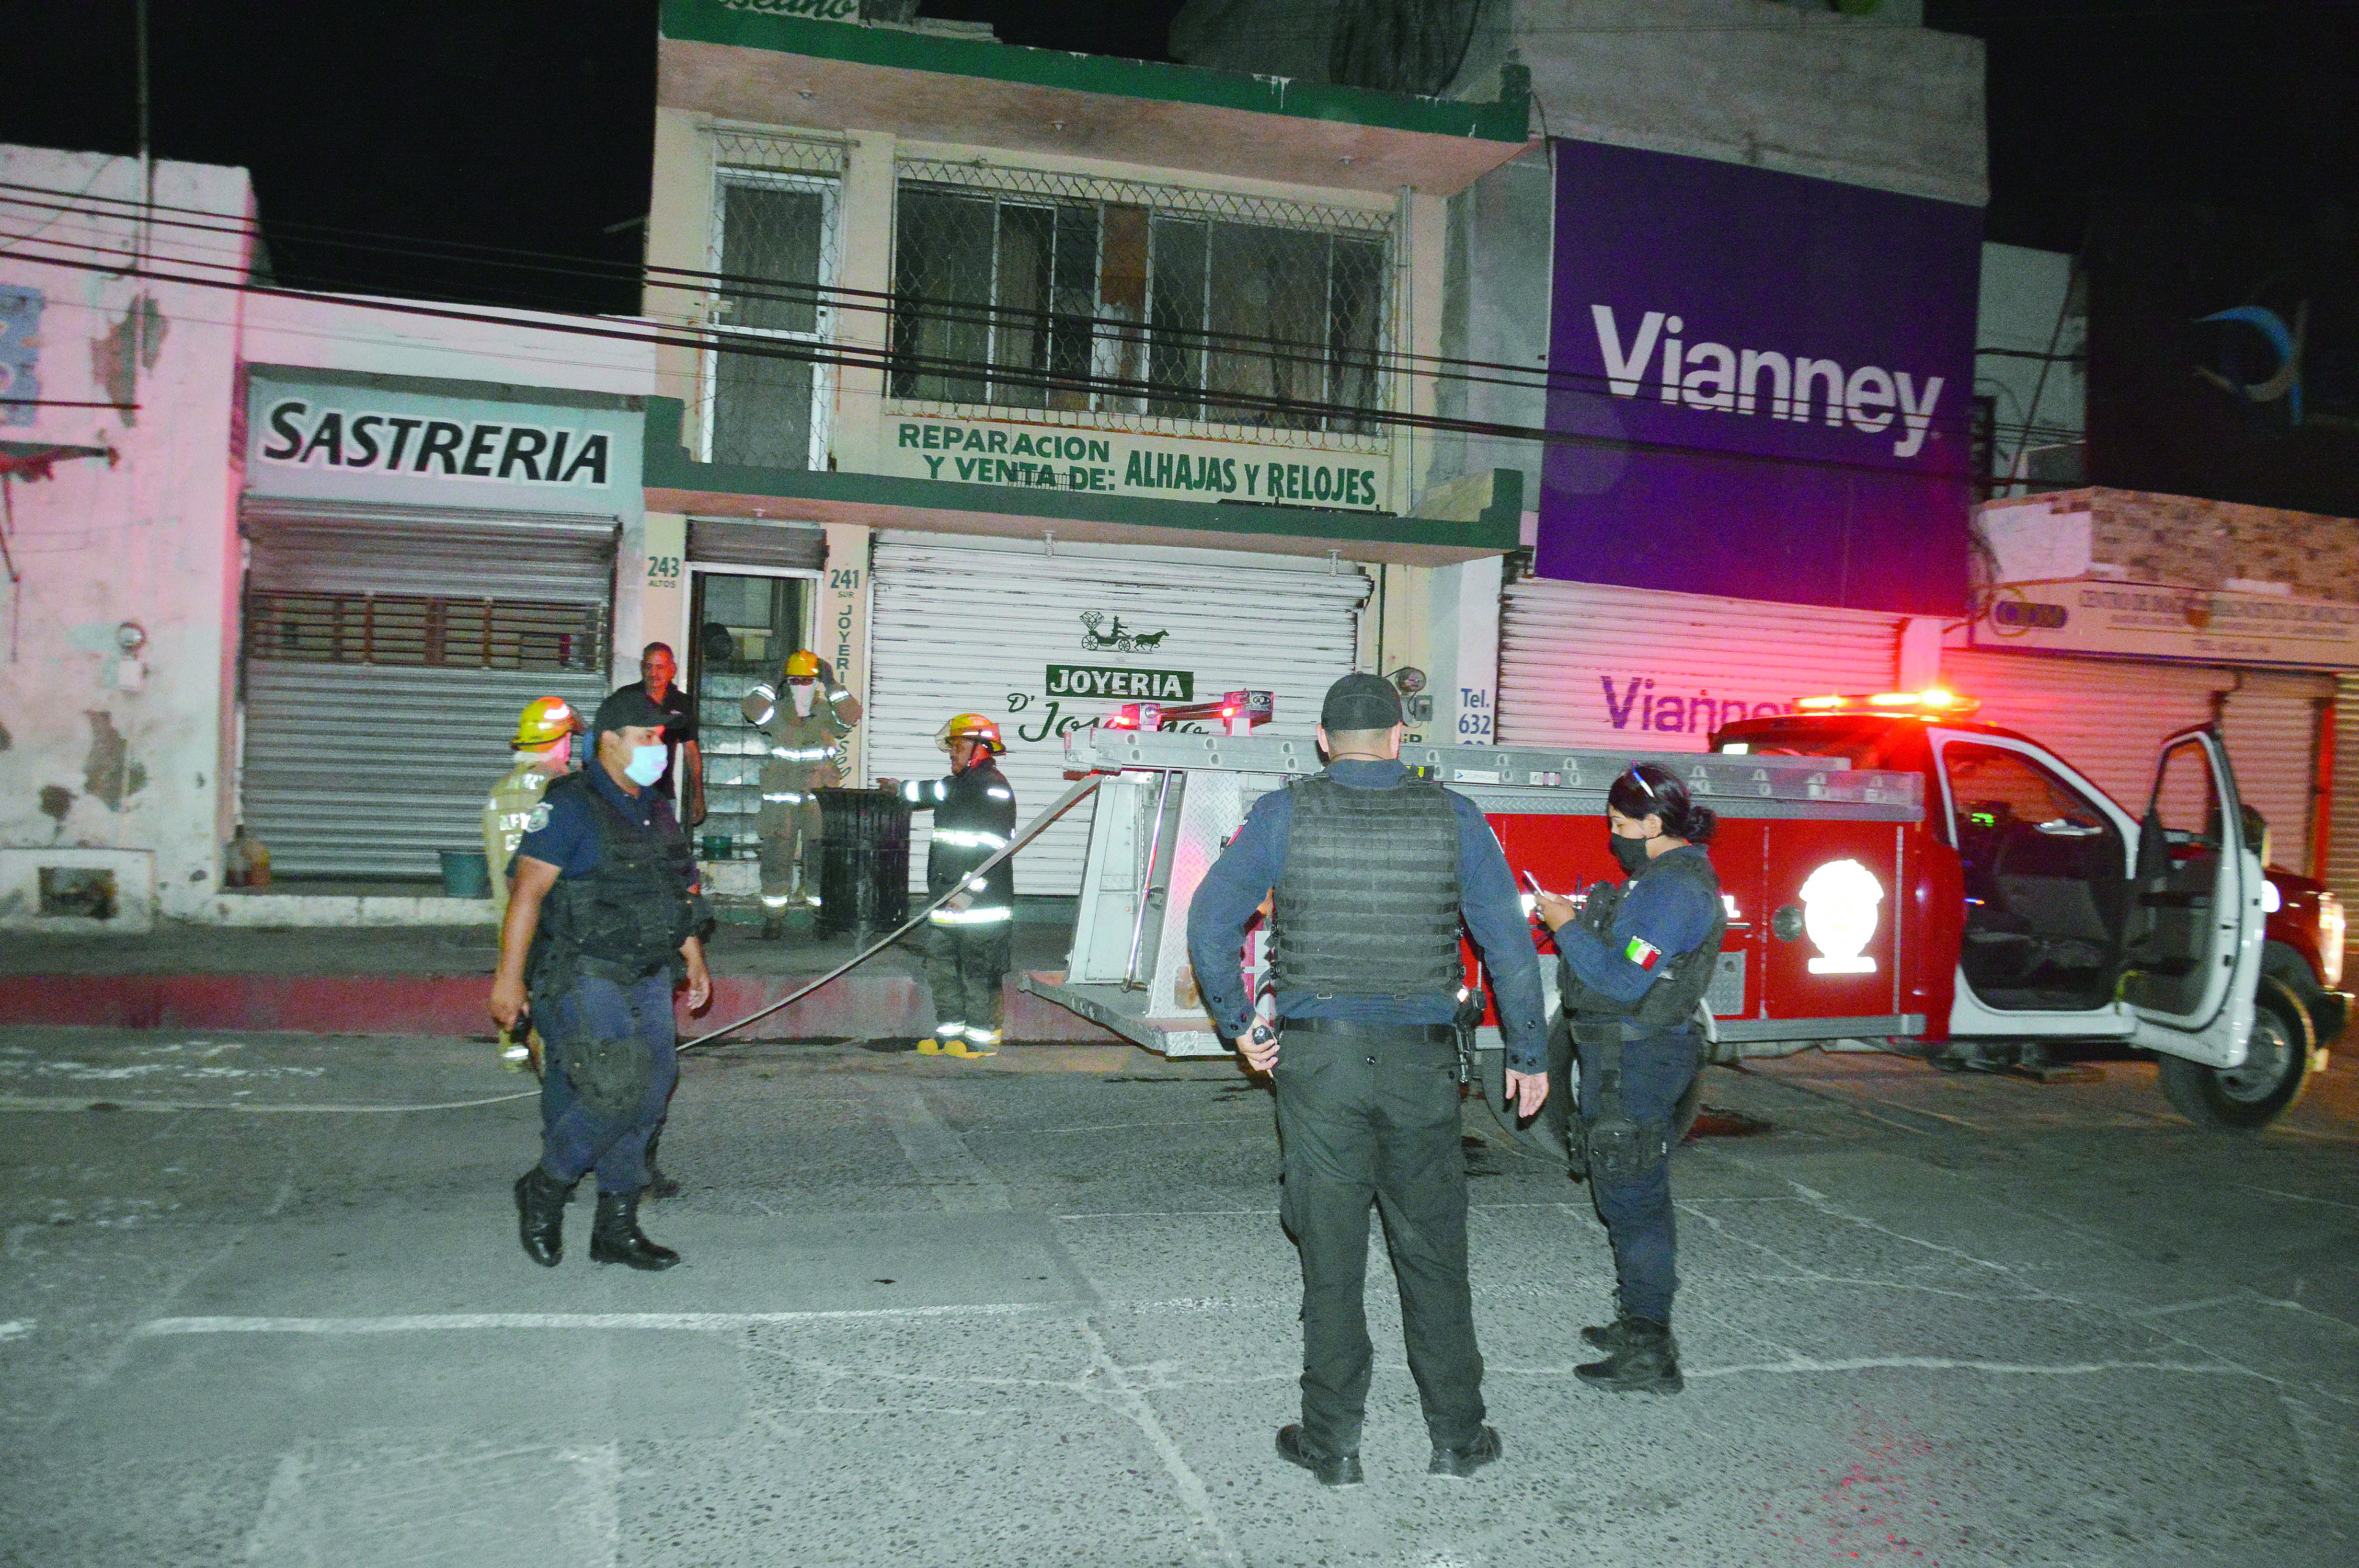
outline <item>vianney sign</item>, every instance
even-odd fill
[[[890,421],[882,467],[894,475],[1006,487],[1186,500],[1374,511],[1384,508],[1389,485],[1389,461],[1382,455],[996,421],[956,419],[900,419]]]

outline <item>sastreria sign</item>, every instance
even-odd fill
[[[1907,613],[1960,614],[1965,600],[1973,342],[1982,222],[1981,210],[1711,160],[1559,140],[1549,416],[1536,568],[1541,577]]]

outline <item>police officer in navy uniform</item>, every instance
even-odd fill
[[[1456,1018],[1462,999],[1462,921],[1484,951],[1508,1052],[1507,1085],[1524,1116],[1535,1114],[1547,1092],[1543,1006],[1536,947],[1499,842],[1472,801],[1409,773],[1398,760],[1403,714],[1396,689],[1379,676],[1355,674],[1334,684],[1322,705],[1319,740],[1329,768],[1261,798],[1195,893],[1188,925],[1191,963],[1209,1013],[1254,1069],[1273,1074],[1283,1161],[1282,1223],[1299,1245],[1304,1283],[1301,1421],[1278,1432],[1278,1453],[1332,1487],[1363,1480],[1358,1450],[1373,1359],[1363,1302],[1369,1205],[1379,1207],[1401,1297],[1407,1349],[1432,1444],[1430,1473],[1463,1478],[1501,1454],[1499,1433],[1486,1424],[1468,1279]],[[1240,938],[1265,897],[1272,897],[1276,1032],[1256,1023],[1241,979]]]
[[[646,1152],[677,1079],[673,993],[684,982],[691,1009],[704,1006],[712,988],[701,941],[711,922],[697,887],[694,861],[669,803],[652,787],[664,767],[666,712],[640,690],[625,687],[603,701],[592,724],[595,752],[590,766],[551,784],[519,845],[489,1009],[504,1028],[512,1028],[527,1003],[547,1047],[542,1086],[543,1152],[539,1162],[515,1184],[520,1240],[533,1260],[551,1268],[560,1260],[563,1206],[576,1181],[594,1169],[598,1196],[590,1249],[592,1261],[660,1271],[679,1262],[679,1253],[651,1242],[637,1227],[640,1194],[648,1178]]]
[[[1676,1284],[1674,1217],[1667,1168],[1676,1108],[1701,1068],[1699,1008],[1713,977],[1726,921],[1720,886],[1705,849],[1716,827],[1716,814],[1694,803],[1676,773],[1646,762],[1626,769],[1608,790],[1609,847],[1628,881],[1599,885],[1579,908],[1562,896],[1540,894],[1538,912],[1554,932],[1562,964],[1561,998],[1580,1060],[1579,1156],[1585,1161],[1593,1202],[1609,1232],[1617,1272],[1617,1313],[1613,1324],[1585,1327],[1582,1337],[1609,1355],[1575,1369],[1583,1382],[1614,1391],[1677,1392],[1684,1386],[1669,1322]]]

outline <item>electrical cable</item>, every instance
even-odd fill
[[[652,347],[673,347],[888,373],[911,369],[959,379],[976,379],[974,362],[905,355],[888,348],[864,350],[832,344],[809,347],[774,337],[748,336],[712,327],[635,332],[578,321],[524,320],[460,308],[375,298],[346,298],[230,279],[189,276],[139,266],[55,257],[25,257],[40,265],[256,296],[340,305],[352,308],[606,339]],[[1807,458],[1591,435],[1581,432],[1234,392],[1189,389],[1183,401],[1210,406],[1299,416],[1325,416],[1358,423],[1475,435],[1541,445],[1677,455],[1702,461],[1918,478],[1930,481],[1971,480],[1970,473],[1896,476],[1889,465],[1866,461]],[[992,379],[1051,391],[1100,392],[1161,401],[1171,400],[1171,387],[1136,379],[988,367]]]
[[[723,293],[731,302],[762,302],[911,317],[928,323],[1052,330],[1060,324],[1081,327],[1118,341],[1133,338],[1142,348],[1178,343],[1185,351],[1200,349],[1227,357],[1298,363],[1310,359],[1341,366],[1530,391],[1600,392],[1611,382],[1607,375],[1387,349],[1339,354],[1327,343],[1194,328],[1165,328],[1077,314],[952,301],[914,302],[906,295],[832,284],[801,283],[749,275],[614,262],[444,241],[454,251],[483,251],[493,265],[689,293]],[[324,241],[346,248],[431,260],[465,260],[463,255],[441,255],[414,242],[365,231],[321,231],[361,237]],[[152,222],[188,230],[257,239],[259,227],[193,222],[194,218],[227,219],[228,215],[160,203],[156,210],[192,215]],[[1158,401],[1206,402],[1208,393],[1149,380],[1142,384]],[[987,363],[977,376],[974,361],[955,361],[964,379],[1020,380],[1028,372]],[[63,196],[50,188],[0,181],[0,190]],[[241,269],[243,263],[177,258],[177,265]],[[1269,399],[1272,406],[1292,412],[1314,406],[1303,400]],[[1349,409],[1354,418],[1374,418],[1382,412],[1346,405],[1326,406]],[[0,200],[40,209],[52,205],[7,195]],[[529,308],[537,296],[510,292],[509,297]],[[94,218],[128,221],[134,214],[92,212]],[[1963,416],[1951,413],[1934,421],[1944,428]],[[132,206],[128,199],[93,196],[93,200]],[[394,239],[396,244],[364,244],[363,238]],[[889,349],[896,366],[908,357],[901,350]],[[710,326],[682,330],[723,332],[728,330]],[[1410,370],[1417,365],[1445,367],[1422,373]],[[1502,375],[1473,375],[1472,371],[1506,373]],[[503,254],[534,259],[498,261]]]
[[[777,1012],[821,989],[900,939],[962,891],[970,879],[978,878],[1022,849],[1079,800],[1097,788],[1103,775],[1091,774],[1078,781],[1004,847],[962,877],[961,881],[909,918],[905,924],[840,966],[779,1000],[677,1047],[678,1054],[704,1046],[727,1034]]]

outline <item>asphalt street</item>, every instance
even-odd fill
[[[2095,1083],[1943,1075],[1911,1061],[1812,1054],[1709,1076],[1707,1099],[1769,1123],[1758,1136],[1707,1139],[1678,1153],[1685,1395],[1608,1397],[1577,1383],[1578,1328],[1607,1308],[1611,1262],[1582,1189],[1468,1123],[1476,1307],[1506,1458],[1469,1482],[1430,1478],[1386,1267],[1371,1264],[1370,1313],[1378,1347],[1362,1488],[1328,1493],[1271,1452],[1297,1391],[1297,1268],[1276,1218],[1277,1160],[1269,1098],[1224,1064],[1169,1065],[1133,1051],[1036,1049],[971,1065],[847,1044],[744,1048],[692,1061],[675,1103],[665,1158],[688,1189],[644,1217],[688,1262],[655,1276],[588,1263],[586,1201],[573,1205],[563,1266],[538,1270],[516,1248],[508,1184],[537,1152],[530,1086],[463,1041],[1,1031],[0,1562],[55,1568],[136,1564],[379,1565],[1071,1564],[1400,1564],[1408,1568],[1808,1563],[2344,1565],[2359,1561],[2359,1086],[2347,1056],[2267,1135],[2203,1135],[2167,1111],[2147,1065],[2108,1062]]]

